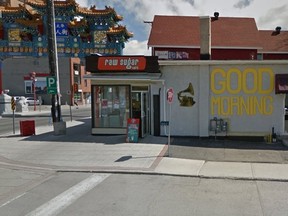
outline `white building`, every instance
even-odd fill
[[[159,70],[150,71],[138,71],[138,66],[122,73],[111,68],[103,72],[100,65],[103,61],[94,59],[94,69],[90,67],[86,59],[86,69],[93,73],[85,78],[91,79],[92,103],[92,134],[125,134],[127,130],[127,118],[137,118],[141,120],[140,135],[150,134],[155,135],[167,135],[167,127],[159,124],[163,121],[170,121],[171,136],[188,136],[207,137],[215,135],[216,119],[218,124],[216,134],[220,136],[267,136],[272,133],[272,127],[279,136],[285,134],[285,96],[286,90],[282,83],[288,68],[288,61],[283,60],[273,61],[159,61]],[[171,104],[167,100],[167,89],[173,89],[173,100]],[[96,57],[100,58],[113,58],[111,57]]]

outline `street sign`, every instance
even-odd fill
[[[16,107],[16,105],[14,97],[11,97],[11,109],[14,111]]]
[[[173,100],[173,96],[174,92],[172,88],[169,88],[167,91],[167,99],[168,103],[170,103],[171,104]]]
[[[171,127],[170,128],[171,115],[172,111],[171,110],[173,99],[173,95],[174,93],[173,88],[169,88],[167,91],[167,100],[170,105],[169,106],[170,109],[168,110],[170,110],[169,115],[169,121],[168,121],[164,123],[163,124],[163,125],[168,126],[168,156],[170,156],[170,135],[171,135],[170,131]]]
[[[13,112],[13,134],[15,134],[15,112],[16,104],[15,99],[12,95],[11,100],[11,108]]]
[[[51,77],[46,77],[47,91],[48,94],[57,94],[57,80],[55,76],[49,76]]]
[[[162,126],[169,126],[169,121],[161,121],[160,124]]]

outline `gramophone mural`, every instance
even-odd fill
[[[180,102],[180,106],[186,107],[190,107],[194,105],[196,103],[193,98],[192,96],[194,96],[194,90],[192,85],[191,82],[190,82],[188,87],[184,90],[181,91],[177,94],[179,102]]]

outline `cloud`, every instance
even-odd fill
[[[90,7],[90,5],[91,5],[89,0],[76,0],[77,4],[78,4],[82,7]]]
[[[237,2],[234,6],[236,8],[242,9],[247,7],[255,0],[241,0]]]
[[[276,26],[281,26],[283,31],[287,29],[288,12],[288,5],[287,0],[279,0],[275,1],[267,0],[233,0],[231,1],[223,0],[143,0],[92,0],[75,0],[80,6],[89,8],[92,5],[96,5],[96,8],[100,9],[104,9],[106,5],[115,9],[116,13],[124,17],[123,21],[119,22],[120,25],[126,26],[127,30],[134,33],[134,37],[127,42],[123,51],[125,55],[151,55],[151,51],[147,48],[147,42],[151,29],[151,25],[143,22],[146,21],[153,21],[155,15],[195,16],[213,16],[215,11],[219,12],[222,17],[254,17],[259,29],[265,29],[274,30]]]
[[[166,3],[168,3],[167,6],[170,11],[172,11],[172,13],[179,14],[179,10],[177,6],[177,4],[176,6],[173,2],[173,0],[170,0]]]
[[[126,55],[143,55],[150,56],[151,54],[151,50],[147,48],[149,47],[147,45],[148,41],[147,40],[145,41],[141,41],[141,42],[137,40],[130,40],[129,42],[125,44],[125,49],[124,47],[123,54]]]
[[[195,2],[194,0],[183,0],[183,2],[187,2],[188,3],[192,6],[194,6]]]
[[[287,29],[287,24],[288,16],[287,12],[288,8],[288,5],[283,5],[278,7],[272,8],[269,9],[264,16],[260,16],[260,17],[258,20],[259,25],[266,27],[266,25],[268,29],[271,29],[271,26],[275,26],[273,27],[276,28],[276,26],[281,26],[283,30],[286,29]]]

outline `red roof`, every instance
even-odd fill
[[[263,50],[259,50],[260,53],[269,53],[278,52],[276,53],[282,52],[287,53],[288,51],[288,31],[283,31],[281,30],[278,34],[276,31],[270,30],[261,30],[260,29],[259,34],[262,44]]]
[[[148,47],[200,47],[200,22],[199,17],[189,16],[164,16],[156,15],[154,18],[148,42]],[[226,17],[219,17],[217,21],[211,18],[211,46],[215,48],[258,48],[262,47],[259,42],[258,33],[258,29],[254,18]]]
[[[148,46],[187,46],[199,46],[200,37],[199,32],[200,31],[199,26],[199,18],[195,17],[181,16],[154,16],[154,18],[148,42]]]

